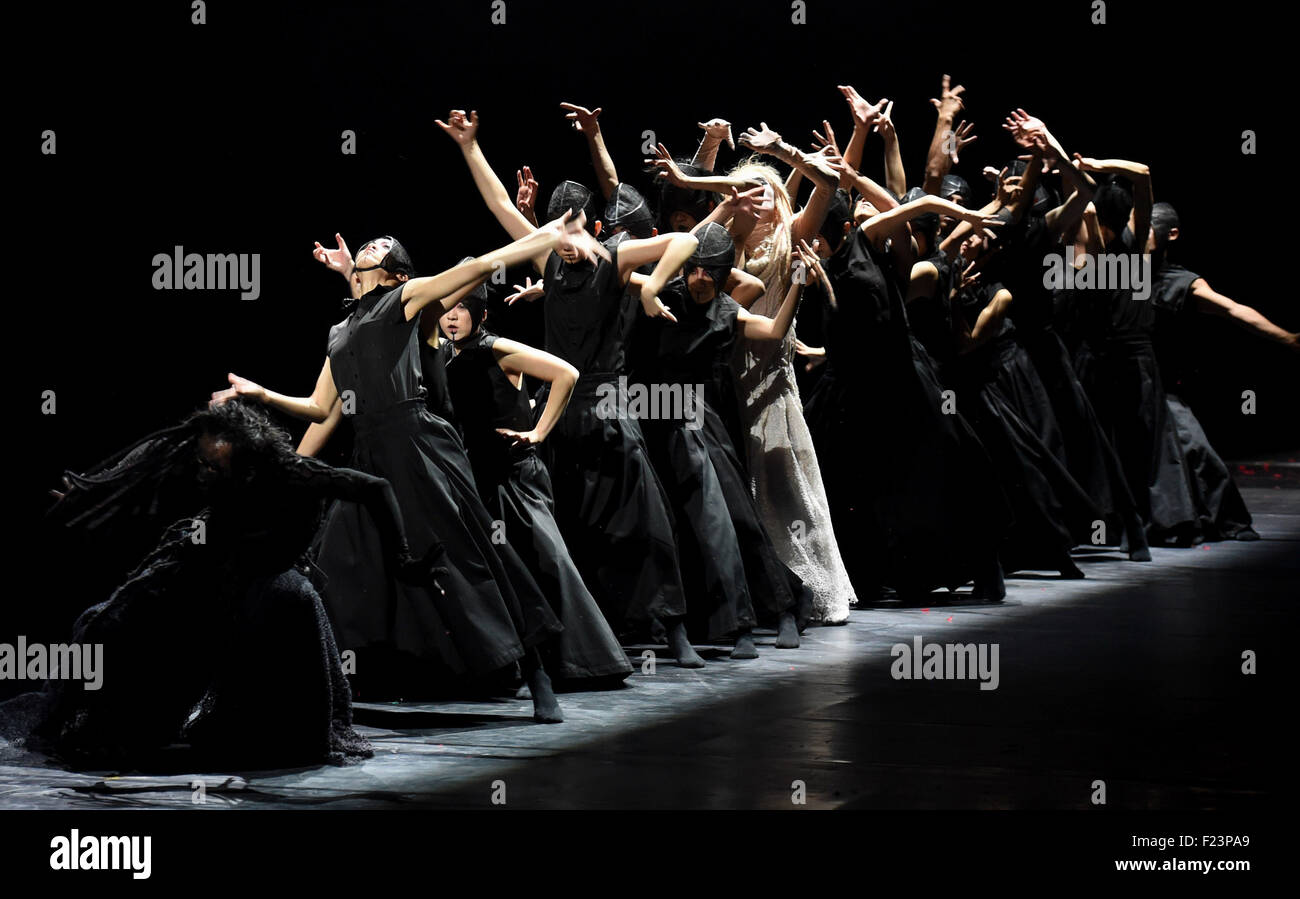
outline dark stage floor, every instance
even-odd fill
[[[1244,491],[1263,541],[1155,551],[1152,565],[1115,561],[1115,554],[1080,554],[1086,581],[1024,575],[1008,581],[1008,598],[999,606],[957,601],[923,608],[880,607],[854,612],[849,626],[809,630],[799,651],[776,651],[766,635],[757,661],[731,662],[720,649],[699,672],[660,662],[654,674],[637,673],[622,691],[562,695],[566,723],[534,726],[526,701],[364,705],[357,712],[377,755],[360,766],[271,772],[214,772],[150,780],[64,772],[0,742],[0,808],[321,808],[490,807],[502,781],[508,808],[790,808],[795,780],[806,785],[806,808],[1089,808],[1095,780],[1105,780],[1108,807],[1127,809],[1258,809],[1277,788],[1270,747],[1277,746],[1282,643],[1300,579],[1300,491],[1253,485]],[[998,643],[1000,684],[984,692],[974,680],[893,680],[890,647],[920,636],[927,642]],[[1258,652],[1260,675],[1241,673],[1244,650]],[[190,783],[201,777],[207,787],[204,802],[196,805]]]

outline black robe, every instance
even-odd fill
[[[824,266],[833,283],[837,304],[825,306],[828,362],[804,409],[825,482],[834,526],[855,591],[866,600],[878,598],[885,586],[911,597],[940,587],[955,588],[976,578],[995,577],[999,540],[1008,523],[1007,509],[985,452],[960,409],[954,411],[930,354],[912,336],[891,260],[856,227]]]
[[[534,446],[512,446],[495,428],[525,431],[531,429],[533,416],[526,394],[514,385],[498,364],[493,348],[496,336],[480,329],[452,350],[452,342],[444,340],[437,351],[423,343],[426,371],[444,371],[481,499],[502,528],[502,539],[508,540],[532,573],[565,630],[544,647],[548,671],[560,681],[577,681],[623,679],[633,669],[573,562],[555,520],[550,477]]]
[[[626,376],[625,344],[639,309],[619,279],[616,246],[611,258],[569,266],[552,252],[545,269],[545,349],[575,366],[580,374],[568,407],[542,448],[554,488],[556,519],[582,577],[616,633],[642,635],[652,630],[654,620],[685,616],[686,608],[673,522],[666,493],[653,468],[639,422],[609,408],[608,400],[619,393],[619,378]]]
[[[1179,265],[1162,261],[1157,264],[1151,301],[1155,311],[1154,341],[1169,412],[1186,462],[1186,471],[1197,515],[1197,535],[1208,540],[1248,538],[1255,536],[1251,516],[1227,466],[1210,444],[1201,425],[1181,394],[1182,374],[1179,370],[1179,356],[1173,344],[1182,337],[1179,319],[1192,313],[1186,309],[1193,284],[1200,276]]]
[[[811,617],[813,596],[794,572],[781,562],[761,522],[749,484],[721,412],[732,398],[730,362],[736,335],[738,304],[726,293],[703,305],[694,302],[680,277],[666,285],[660,297],[677,319],[676,324],[654,319],[644,323],[655,355],[648,373],[648,386],[664,395],[681,397],[681,416],[651,418],[643,425],[656,467],[671,499],[676,518],[692,630],[711,641],[731,637],[756,625],[776,626],[782,613],[791,612],[801,630]]]
[[[352,466],[388,479],[397,495],[414,553],[422,554],[437,534],[446,546],[448,575],[440,579],[445,592],[397,582],[384,562],[373,520],[355,504],[336,504],[329,512],[320,538],[318,562],[327,579],[322,593],[341,647],[359,651],[356,682],[363,695],[413,695],[436,680],[487,673],[508,666],[561,629],[538,585],[512,546],[493,542],[493,520],[480,498],[460,436],[448,421],[430,411],[421,365],[419,319],[406,320],[399,288],[377,288],[361,298],[349,317],[331,330],[328,350],[334,379],[355,433]]]

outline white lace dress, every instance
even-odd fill
[[[744,452],[749,466],[751,486],[763,522],[782,561],[806,583],[815,597],[814,620],[823,623],[842,623],[848,619],[850,603],[856,601],[832,528],[828,504],[811,436],[806,425],[793,367],[795,332],[793,327],[782,341],[753,341],[739,336],[732,361],[745,440]],[[783,301],[789,280],[784,271],[772,271],[770,253],[775,234],[757,247],[746,267],[769,285],[767,291],[749,307],[753,313],[774,318]]]

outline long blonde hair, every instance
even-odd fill
[[[791,230],[794,218],[791,200],[780,175],[774,167],[760,161],[760,156],[752,156],[731,170],[728,177],[762,181],[771,186],[774,200],[773,230],[751,250],[745,249],[745,271],[762,278],[768,295],[784,293],[792,259]]]

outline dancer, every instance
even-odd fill
[[[764,289],[760,280],[733,270],[735,246],[725,227],[711,222],[697,230],[699,245],[679,276],[664,286],[660,296],[673,317],[658,316],[650,321],[655,363],[648,379],[659,394],[682,397],[683,415],[646,421],[645,431],[657,468],[674,504],[690,610],[708,609],[712,612],[699,624],[710,641],[734,640],[733,660],[758,657],[751,629],[757,624],[777,628],[776,648],[795,648],[812,611],[813,597],[796,575],[782,563],[761,524],[758,511],[725,426],[717,411],[730,386],[729,361],[734,341],[742,334],[756,340],[780,340],[791,326],[808,271],[818,271],[810,247],[801,248],[793,282],[774,320],[749,312],[724,290],[735,275],[752,297]],[[641,302],[652,316],[657,309],[647,287],[641,289]],[[697,586],[713,594],[709,602],[696,602],[690,591]],[[649,280],[634,274],[633,283]]]
[[[388,567],[411,586],[437,590],[433,566],[443,553],[436,539],[420,561],[410,555],[399,506],[387,480],[295,455],[288,435],[257,406],[241,399],[194,412],[179,425],[152,434],[85,473],[64,475],[65,489],[49,516],[58,523],[100,531],[150,521],[159,501],[190,507],[194,514],[167,527],[159,543],[108,600],[83,612],[73,630],[76,644],[102,644],[109,674],[97,691],[82,690],[80,682],[52,681],[46,689],[36,743],[75,763],[148,768],[169,744],[186,741],[211,764],[269,767],[348,761],[371,756],[370,745],[351,728],[351,692],[320,597],[306,576],[306,552],[327,498],[364,508],[374,522]]]
[[[672,653],[682,667],[703,667],[704,661],[691,646],[685,624],[686,606],[672,520],[665,492],[650,463],[641,429],[635,418],[603,415],[598,409],[599,398],[626,378],[626,344],[638,310],[625,290],[632,272],[641,265],[659,261],[649,279],[651,296],[687,260],[697,243],[690,235],[674,234],[644,240],[628,239],[609,250],[573,239],[561,243],[554,252],[535,253],[531,262],[545,280],[518,293],[513,300],[545,295],[545,349],[581,372],[571,400],[547,443],[556,503],[556,517],[580,571],[611,625],[621,636],[663,630]],[[524,239],[535,229],[517,209],[487,161],[477,139],[478,113],[452,110],[448,122],[437,123],[458,144],[483,199],[502,227],[515,238]]]
[[[770,535],[782,560],[812,590],[815,600],[814,621],[831,624],[845,622],[856,597],[837,544],[817,458],[804,418],[792,361],[796,339],[793,329],[779,342],[751,340],[743,336],[737,340],[732,363],[745,442],[744,449],[751,486],[765,531]],[[742,252],[744,270],[763,279],[766,291],[749,306],[754,313],[774,318],[788,287],[792,250],[798,241],[814,239],[837,183],[837,175],[822,161],[787,144],[764,124],[761,129],[749,129],[740,141],[758,153],[771,155],[802,172],[815,186],[807,205],[796,214],[778,172],[763,163],[751,162],[733,169],[726,178],[685,176],[662,143],[650,163],[661,169],[667,179],[680,188],[725,191],[762,185],[764,196],[757,221],[733,220],[731,232]]]
[[[858,223],[843,192],[834,199],[816,244],[829,276],[824,312],[828,317],[827,366],[805,409],[827,476],[837,531],[856,548],[848,559],[858,596],[879,600],[888,586],[904,601],[917,601],[937,587],[955,588],[974,580],[977,597],[997,601],[1005,594],[996,551],[1007,521],[1006,507],[984,451],[962,414],[946,408],[945,391],[924,348],[911,337],[887,242],[905,241],[907,221],[944,212],[984,228],[998,224],[988,217],[927,195],[899,207],[883,188],[841,160],[835,163],[847,182],[862,192]],[[851,439],[865,424],[888,438],[863,442]]]
[[[1155,309],[1154,342],[1169,409],[1188,465],[1187,469],[1198,514],[1197,536],[1209,540],[1225,539],[1254,540],[1259,538],[1246,505],[1227,467],[1210,444],[1196,416],[1182,396],[1183,379],[1173,344],[1182,336],[1178,334],[1179,318],[1189,311],[1225,318],[1252,334],[1295,351],[1300,348],[1300,335],[1279,327],[1256,310],[1215,291],[1204,278],[1171,260],[1171,251],[1181,235],[1180,220],[1174,207],[1167,203],[1155,203],[1152,210],[1150,235],[1146,249],[1152,254],[1155,282],[1151,302]]]
[[[243,395],[313,422],[326,422],[338,402],[354,427],[354,465],[387,478],[395,487],[414,546],[421,549],[439,528],[448,552],[444,594],[394,584],[378,553],[373,524],[353,506],[337,503],[329,513],[320,541],[319,563],[328,577],[324,597],[341,644],[358,650],[357,672],[363,686],[376,684],[370,668],[390,677],[388,666],[398,666],[397,683],[379,685],[381,691],[421,689],[434,676],[482,675],[520,661],[531,690],[535,719],[548,724],[564,720],[536,647],[562,627],[512,546],[492,542],[492,520],[478,495],[460,437],[450,423],[428,410],[420,362],[418,316],[426,306],[455,306],[454,293],[500,265],[514,264],[582,234],[582,215],[556,220],[513,244],[431,277],[416,278],[409,255],[395,238],[367,241],[354,262],[340,236],[336,250],[316,246],[316,259],[348,278],[356,303],[348,317],[331,330],[328,356],[311,396],[289,398],[231,373],[231,388],[213,395],[216,401]]]
[[[445,338],[433,347],[434,334],[424,343],[424,369],[443,368],[481,498],[537,581],[565,629],[542,649],[549,670],[571,688],[598,688],[619,683],[632,672],[632,666],[578,572],[556,522],[550,477],[537,452],[563,413],[578,378],[578,370],[551,354],[493,334],[485,328],[487,291],[481,283],[438,319]],[[535,425],[527,394],[521,389],[524,376],[549,384],[546,403]]]

